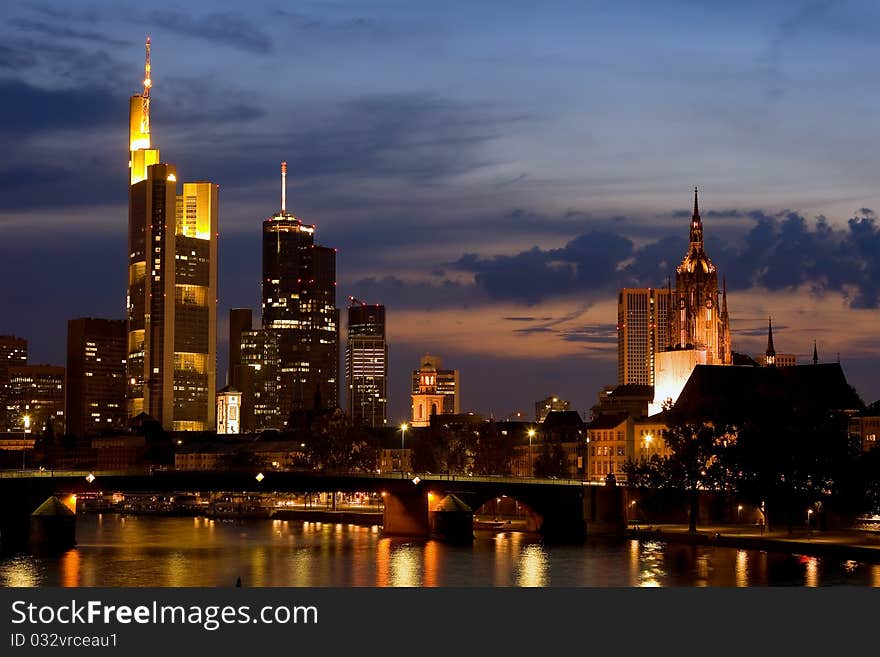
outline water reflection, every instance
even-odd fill
[[[238,576],[245,586],[571,586],[653,586],[880,585],[880,565],[708,546],[675,545],[654,541],[591,541],[583,545],[547,546],[535,535],[516,532],[478,532],[473,545],[453,546],[430,540],[402,540],[383,536],[379,527],[288,521],[226,521],[197,518],[165,518],[108,514],[80,517],[77,530],[78,547],[56,557],[19,556],[0,560],[0,586],[233,586]]]

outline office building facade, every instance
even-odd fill
[[[348,314],[346,361],[347,411],[355,425],[365,425],[371,427],[381,427],[387,425],[387,396],[388,352],[386,340],[385,306],[377,304],[356,304],[349,307]]]

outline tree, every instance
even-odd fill
[[[556,440],[545,440],[542,445],[534,464],[534,476],[540,478],[559,478],[568,476],[568,468],[567,457],[560,441]]]
[[[672,453],[663,465],[669,485],[686,493],[688,500],[689,531],[696,532],[699,512],[699,490],[716,490],[724,487],[730,480],[726,452],[735,442],[735,429],[725,424],[703,421],[695,423],[667,408],[667,428],[664,438],[667,446]]]
[[[514,451],[512,441],[499,430],[497,423],[493,422],[486,422],[480,426],[475,436],[473,452],[473,469],[476,474],[486,474],[505,475],[510,474]]]

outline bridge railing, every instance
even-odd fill
[[[564,486],[604,486],[604,482],[595,482],[577,479],[563,478],[546,478],[511,476],[452,474],[420,472],[386,472],[352,471],[285,469],[269,468],[261,470],[257,467],[228,468],[220,470],[185,470],[166,467],[147,466],[143,467],[114,470],[86,470],[48,469],[0,470],[0,478],[86,478],[91,475],[97,478],[153,475],[158,476],[171,473],[255,474],[261,471],[266,478],[272,474],[296,474],[306,477],[322,478],[327,477],[360,478],[378,480],[413,480],[417,478],[421,481],[452,481],[494,483],[507,483]]]

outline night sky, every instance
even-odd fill
[[[260,222],[280,207],[279,162],[289,161],[288,209],[316,227],[318,242],[338,248],[338,304],[344,311],[348,294],[388,306],[391,420],[400,421],[409,411],[409,374],[425,351],[443,356],[445,366],[461,369],[462,408],[502,417],[555,393],[583,412],[593,404],[600,386],[616,381],[616,291],[623,286],[663,286],[685,253],[693,187],[699,185],[707,251],[727,281],[734,351],[754,355],[764,350],[767,317],[772,314],[776,349],[808,363],[815,338],[821,361],[838,360],[865,402],[880,398],[878,321],[880,300],[880,162],[877,2],[411,2],[155,2],[5,2],[0,10],[0,291],[0,330],[30,339],[31,362],[65,363],[66,319],[80,316],[125,317],[128,96],[141,91],[144,36],[153,38],[153,142],[186,180],[212,180],[220,185],[219,373],[225,375],[227,309],[260,306]]]

